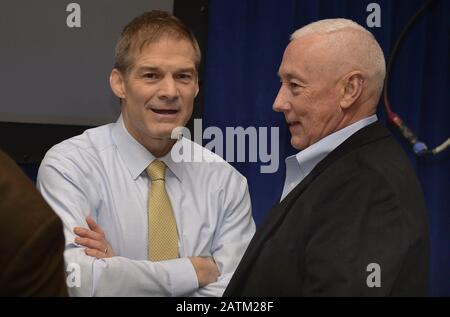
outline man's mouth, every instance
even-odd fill
[[[287,122],[288,126],[290,127],[294,126],[299,125],[299,122],[298,121],[295,121],[291,122]]]
[[[177,113],[178,111],[179,110],[169,109],[150,109],[154,112],[161,115],[173,115]]]

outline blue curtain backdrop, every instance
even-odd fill
[[[255,220],[259,224],[270,207],[279,200],[283,186],[285,169],[284,159],[294,152],[289,143],[290,135],[285,125],[283,115],[273,112],[271,107],[279,86],[277,71],[290,34],[296,29],[310,22],[320,19],[338,17],[350,18],[365,26],[368,13],[365,8],[374,1],[381,6],[381,27],[371,29],[381,45],[387,58],[400,32],[408,20],[423,4],[424,0],[401,0],[367,1],[345,0],[209,0],[208,48],[206,62],[205,99],[203,129],[209,126],[228,127],[279,127],[280,166],[277,172],[272,174],[261,174],[259,163],[231,163],[248,178]],[[434,147],[450,136],[450,1],[436,0],[431,9],[414,26],[408,34],[400,51],[391,76],[390,89],[390,99],[393,109],[422,140]],[[440,156],[418,160],[410,153],[410,157],[416,169],[425,193],[429,214],[432,244],[430,296],[450,296],[450,155],[448,151]],[[384,112],[380,107],[379,118],[385,120]]]

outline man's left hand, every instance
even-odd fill
[[[115,254],[111,246],[106,239],[106,237],[102,229],[98,225],[91,217],[87,217],[86,219],[89,229],[78,227],[74,227],[74,233],[80,237],[75,237],[75,243],[86,247],[85,252],[88,256],[99,258],[105,258],[114,257]]]

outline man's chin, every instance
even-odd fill
[[[169,133],[157,133],[155,134],[149,134],[148,137],[152,139],[159,140],[165,140],[169,141],[172,140],[176,140],[177,138],[177,136],[173,136]]]
[[[307,146],[304,140],[299,140],[299,139],[295,137],[291,137],[291,143],[292,147],[299,151],[304,150]]]
[[[149,130],[148,136],[150,136],[156,139],[165,139],[169,140],[170,139],[177,140],[182,133],[183,131],[183,127],[178,127],[177,125],[171,124],[169,125],[159,125],[156,130],[155,127]]]

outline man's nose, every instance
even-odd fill
[[[163,99],[170,100],[176,99],[179,95],[179,93],[177,85],[173,77],[171,76],[167,76],[160,82],[160,86],[158,92],[158,96]]]
[[[280,88],[276,98],[273,104],[273,110],[277,112],[284,112],[288,110],[289,108],[289,102],[287,97],[286,94],[287,93],[283,83]]]

